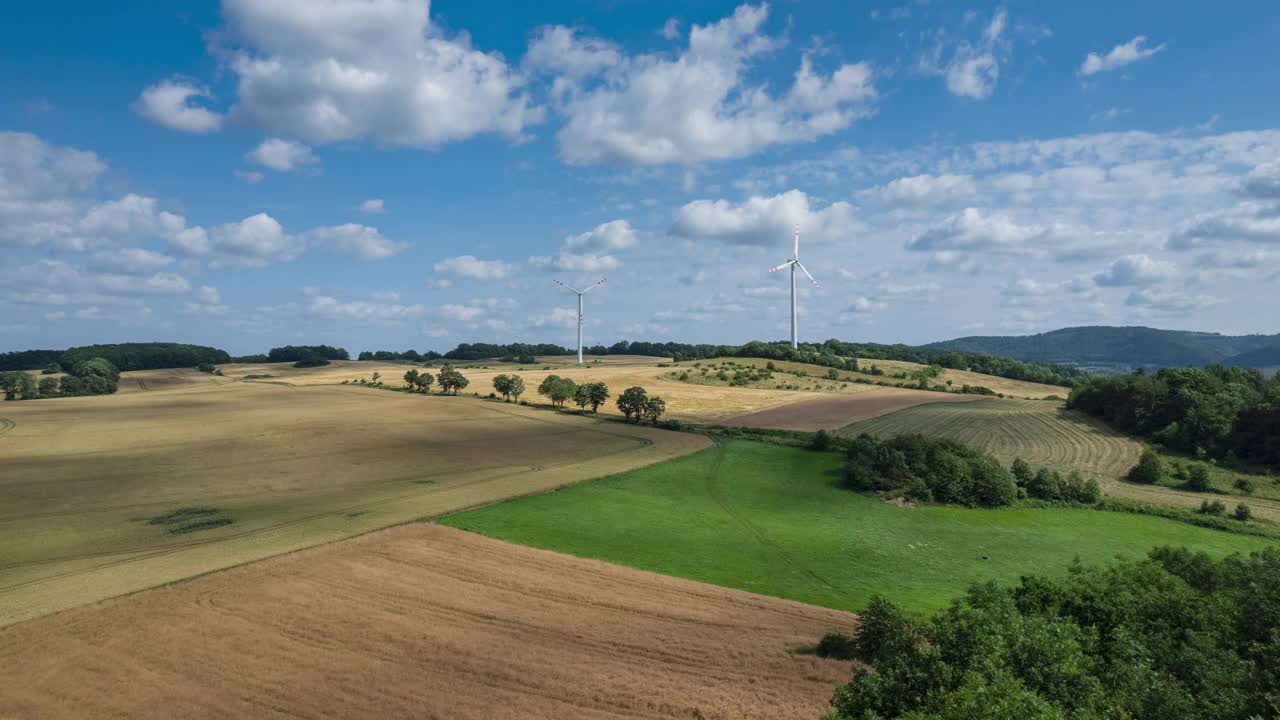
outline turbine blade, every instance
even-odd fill
[[[784,269],[791,265],[795,260],[789,260],[775,267],[770,269],[769,272],[773,272]]]
[[[555,283],[577,294],[581,295],[583,293],[576,289],[557,279],[552,279]]]
[[[797,261],[796,265],[810,280],[814,285],[820,287],[820,283],[815,279],[812,276],[803,265]]]
[[[602,279],[590,286],[583,290],[582,293],[583,294],[590,291],[590,290],[605,284],[605,280],[603,277]]]

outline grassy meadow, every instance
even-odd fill
[[[1074,559],[1097,563],[1122,555],[1138,558],[1157,545],[1185,545],[1217,555],[1253,550],[1271,542],[1262,538],[1210,530],[1162,518],[1084,509],[1030,509],[976,510],[941,506],[903,507],[836,487],[842,456],[744,441],[728,441],[718,447],[656,465],[559,490],[445,517],[441,523],[518,543],[843,610],[859,610],[874,593],[886,594],[918,614],[938,609],[975,581],[1014,581],[1024,573],[1064,572]]]

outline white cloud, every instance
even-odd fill
[[[200,302],[211,305],[220,305],[222,302],[220,293],[216,287],[206,286],[202,286],[197,292],[197,296]]]
[[[482,316],[485,312],[485,308],[455,304],[444,304],[437,308],[440,315],[453,320],[465,322],[470,322]]]
[[[574,236],[567,237],[563,244],[563,249],[570,253],[584,253],[619,250],[628,248],[636,244],[636,234],[634,230],[626,220],[617,220],[604,223],[587,232]]]
[[[383,144],[431,147],[491,132],[518,139],[527,125],[540,121],[542,114],[523,91],[524,79],[497,54],[475,50],[465,32],[450,37],[429,19],[429,2],[406,0],[327,0],[321,3],[286,0],[224,0],[230,46],[220,49],[228,67],[238,78],[238,98],[231,115],[275,133],[302,138],[316,144],[369,137]]]
[[[1037,225],[1024,225],[1003,214],[984,214],[976,208],[971,207],[916,235],[907,244],[907,249],[921,251],[959,251],[1015,249],[1046,233],[1045,229]]]
[[[167,128],[194,133],[207,133],[219,130],[223,123],[223,116],[206,108],[191,103],[192,99],[211,98],[210,91],[181,78],[173,78],[145,88],[133,105],[134,111],[148,121]]]
[[[1217,303],[1218,299],[1209,295],[1182,293],[1176,291],[1151,288],[1144,288],[1133,291],[1126,299],[1125,304],[1131,307],[1136,307],[1162,314],[1175,315],[1185,315],[1197,309],[1201,309]]]
[[[367,214],[382,214],[385,210],[384,200],[380,199],[369,199],[361,203],[359,207],[360,211]]]
[[[484,281],[505,279],[513,272],[514,266],[499,260],[482,260],[470,255],[464,255],[445,259],[434,264],[433,268],[436,273]]]
[[[1271,162],[1256,166],[1244,180],[1241,187],[1241,193],[1246,196],[1261,199],[1280,200],[1280,162]]]
[[[666,20],[661,31],[661,36],[669,40],[676,40],[680,35],[680,19],[672,17]]]
[[[134,274],[144,274],[156,272],[170,265],[175,262],[173,257],[141,248],[119,248],[121,249],[106,250],[95,253],[92,259],[92,266],[97,269]]]
[[[529,323],[536,327],[552,327],[575,328],[577,323],[578,317],[576,310],[565,307],[551,309],[549,312],[533,316],[529,318]]]
[[[336,226],[317,228],[306,233],[306,240],[312,245],[331,248],[339,253],[364,260],[375,260],[388,258],[407,248],[409,244],[393,242],[384,237],[377,228],[351,223]]]
[[[1203,213],[1185,223],[1183,228],[1170,235],[1167,245],[1170,249],[1183,250],[1207,244],[1238,241],[1268,244],[1280,244],[1280,206],[1250,201],[1246,201],[1226,210]]]
[[[279,171],[290,171],[301,166],[318,163],[318,159],[307,145],[298,142],[276,138],[270,138],[265,140],[251,152],[246,155],[246,159],[268,168]]]
[[[1084,76],[1090,76],[1098,73],[1110,71],[1150,57],[1164,50],[1167,45],[1163,44],[1153,47],[1144,47],[1147,39],[1144,35],[1138,35],[1128,42],[1123,44],[1117,45],[1105,55],[1101,55],[1095,52],[1088,53],[1079,70],[1080,74]]]
[[[737,245],[769,245],[788,246],[795,226],[799,224],[803,238],[830,240],[848,237],[862,227],[854,217],[852,206],[844,202],[836,202],[821,209],[812,209],[808,196],[800,190],[791,190],[771,197],[753,196],[738,204],[723,200],[698,200],[687,204],[676,211],[674,223],[670,231],[672,235],[693,239],[711,239]]]
[[[309,299],[307,310],[312,314],[334,319],[367,321],[395,321],[422,317],[428,315],[428,308],[421,304],[407,304],[360,301],[345,301],[331,296],[320,294],[312,294]]]
[[[972,197],[978,193],[971,176],[965,175],[949,174],[931,175],[927,174],[898,178],[882,186],[859,192],[860,198],[877,200],[885,204],[899,206],[936,206],[964,200]]]
[[[531,266],[547,271],[558,272],[579,272],[590,273],[608,271],[621,267],[621,263],[616,257],[609,255],[562,253],[554,257],[538,256],[530,257],[528,261]]]
[[[771,95],[764,87],[748,85],[744,75],[753,60],[777,47],[781,41],[761,33],[768,7],[743,5],[719,22],[691,27],[688,46],[677,54],[622,55],[612,44],[593,38],[581,38],[568,28],[546,28],[530,50],[537,64],[556,74],[553,91],[559,98],[557,109],[567,120],[558,134],[561,158],[572,164],[621,163],[650,164],[689,163],[745,157],[772,145],[806,142],[843,129],[872,112],[876,95],[870,68],[866,63],[845,64],[824,75],[814,71],[810,57],[805,57],[785,95]]]
[[[238,222],[219,225],[207,230],[202,227],[188,228],[176,234],[171,243],[176,249],[192,255],[208,257],[214,267],[240,266],[245,267],[260,267],[273,262],[290,261],[302,254],[305,249],[304,239],[287,233],[277,220],[265,213],[259,213]]]
[[[1116,259],[1104,270],[1093,277],[1094,281],[1097,285],[1107,287],[1144,286],[1167,279],[1173,275],[1176,269],[1172,263],[1152,258],[1145,254],[1133,254]]]
[[[874,313],[882,311],[888,308],[887,303],[861,295],[856,297],[852,305],[845,311],[849,313],[860,314]]]
[[[944,76],[948,91],[952,94],[977,100],[984,100],[993,93],[999,79],[1001,56],[1007,54],[1007,43],[1002,40],[1007,24],[1007,13],[1002,7],[983,28],[981,37],[976,43],[962,42],[955,45],[948,60],[944,63],[942,59],[946,49],[942,40],[946,36],[940,33],[940,40],[931,53],[920,60],[919,68],[924,74]]]

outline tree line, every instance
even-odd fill
[[[1169,448],[1208,458],[1238,459],[1280,467],[1280,377],[1266,378],[1261,372],[1234,367],[1211,366],[1206,368],[1169,368],[1150,374],[1140,371],[1132,374],[1108,377],[1093,377],[1073,388],[1066,406],[1100,418],[1118,430],[1153,440]]]
[[[826,638],[818,650],[846,650],[859,661],[850,682],[838,688],[832,701],[832,720],[910,719],[1063,720],[1070,718],[1124,718],[1134,720],[1242,720],[1278,717],[1280,707],[1280,552],[1272,547],[1245,557],[1236,554],[1219,560],[1185,549],[1157,548],[1144,561],[1121,561],[1105,567],[1074,565],[1065,576],[1025,576],[1016,586],[978,585],[926,622],[919,622],[892,603],[877,596],[862,614],[855,638]]]
[[[58,351],[52,350],[34,350],[4,353],[0,355],[0,370],[29,370],[57,365],[63,368],[71,368],[82,362],[98,358],[106,360],[121,372],[137,370],[194,367],[202,363],[223,364],[231,362],[231,356],[225,351],[212,347],[186,344],[152,342],[91,345]]]
[[[77,363],[59,377],[52,376],[63,371],[60,365],[56,371],[49,367],[38,382],[30,372],[18,370],[0,372],[0,391],[8,401],[57,397],[111,394],[117,391],[120,372],[110,361],[97,356]]]

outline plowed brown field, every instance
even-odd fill
[[[0,718],[172,718],[520,718],[524,720],[590,718],[818,718],[837,684],[849,677],[849,664],[790,652],[830,629],[851,629],[856,619],[849,614],[513,545],[438,526],[416,525],[387,530],[0,629]]]
[[[721,422],[726,426],[766,428],[803,431],[832,430],[907,408],[929,403],[951,403],[976,401],[982,396],[953,394],[893,388],[871,390],[851,395],[832,395],[816,397],[726,419]]]

